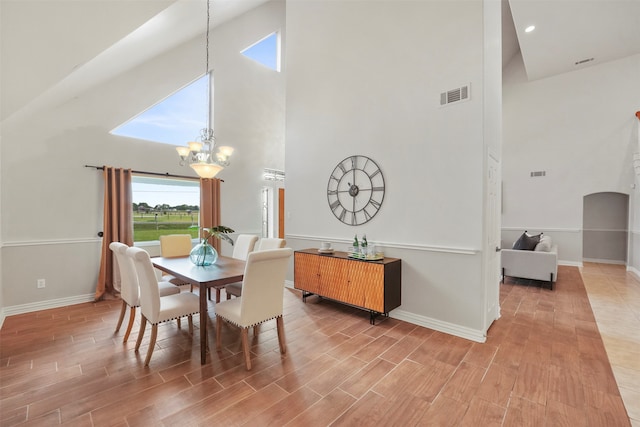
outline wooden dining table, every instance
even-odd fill
[[[214,288],[223,286],[227,284],[242,281],[244,273],[245,261],[223,256],[219,256],[215,264],[208,266],[197,266],[192,263],[188,257],[174,257],[170,258],[160,257],[152,257],[151,260],[154,266],[160,270],[172,275],[192,285],[199,287],[200,319],[200,330],[201,364],[206,364],[208,305],[207,296],[209,288]]]

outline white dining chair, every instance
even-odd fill
[[[159,236],[161,256],[165,258],[182,257],[189,256],[192,248],[192,236],[189,234],[171,234],[167,235],[163,235]],[[164,274],[163,280],[169,281],[177,286],[189,284],[182,280],[171,275]],[[189,290],[193,291],[193,285],[191,285]]]
[[[253,327],[255,334],[258,325],[269,320],[276,319],[279,347],[282,354],[286,353],[283,318],[283,304],[284,282],[289,261],[293,253],[292,248],[284,248],[262,251],[256,251],[249,253],[245,266],[243,282],[243,297],[224,301],[215,305],[216,319],[216,347],[221,350],[221,337],[223,320],[241,328],[241,337],[246,369],[251,370],[251,364],[248,337],[248,328]]]
[[[284,248],[286,244],[286,240],[279,238],[262,238],[257,244],[254,251],[259,251],[273,249]],[[242,293],[242,282],[235,282],[237,283],[232,283],[225,286],[225,291],[228,300],[231,296],[240,297]]]
[[[110,242],[109,247],[115,256],[118,269],[120,273],[121,287],[120,294],[122,301],[122,307],[115,331],[116,333],[119,331],[123,321],[127,307],[131,308],[127,328],[123,339],[123,343],[127,342],[129,336],[135,319],[136,308],[140,306],[139,289],[138,277],[132,260],[126,255],[126,251],[130,246],[120,242]],[[154,275],[158,289],[159,295],[162,297],[180,293],[180,288],[166,281],[157,281],[157,276]]]
[[[238,259],[245,261],[249,253],[253,251],[258,240],[258,235],[240,234],[237,238],[232,257]],[[230,299],[231,295],[238,296],[229,292],[236,292],[236,289],[241,289],[241,282],[229,284],[224,286],[226,295],[226,299]],[[219,302],[219,288],[216,294],[217,299],[216,302]]]
[[[191,292],[183,292],[168,296],[160,297],[158,288],[155,284],[155,277],[154,268],[148,253],[140,248],[131,247],[126,250],[126,254],[133,260],[138,275],[140,292],[141,324],[135,348],[136,353],[138,351],[142,341],[147,321],[152,325],[151,337],[144,365],[148,366],[156,344],[158,324],[164,322],[183,317],[188,317],[189,333],[193,335],[193,315],[199,313],[199,297]]]

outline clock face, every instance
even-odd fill
[[[385,185],[383,175],[378,165],[371,159],[365,156],[355,155],[346,158],[339,163],[330,175],[327,187],[327,196],[330,209],[339,220],[348,225],[358,225],[366,223],[374,217],[381,207],[384,197]]]

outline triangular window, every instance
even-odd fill
[[[183,88],[111,131],[112,134],[174,145],[184,145],[187,141],[191,141],[199,135],[201,129],[207,127],[207,118],[209,110],[209,74],[206,75]]]
[[[241,51],[243,55],[275,71],[280,71],[280,57],[279,34],[275,32]]]

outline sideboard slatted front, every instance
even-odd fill
[[[394,258],[385,258],[379,261],[365,261],[349,258],[346,252],[335,252],[329,255],[318,253],[317,249],[306,249],[300,251],[296,251],[294,255],[294,276],[295,288],[303,291],[303,301],[308,296],[314,294],[370,311],[372,324],[377,314],[387,314],[401,305],[401,260]]]

